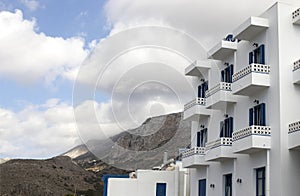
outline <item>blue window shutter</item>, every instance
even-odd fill
[[[229,126],[228,119],[226,119],[224,120],[225,128],[225,132],[224,137],[228,137],[229,133]]]
[[[230,82],[230,69],[228,66],[225,70],[225,82]]]
[[[259,63],[258,60],[259,60],[258,57],[258,49],[255,49],[253,52],[254,60],[253,58],[253,63]]]
[[[232,83],[232,78],[234,70],[234,66],[232,63],[229,68],[229,82]]]
[[[200,84],[198,87],[198,97],[201,98],[202,96],[201,97],[202,90],[202,86]]]
[[[254,123],[253,121],[254,125],[259,125],[258,118],[258,108],[256,105],[254,108],[254,116],[253,120],[254,118]]]
[[[252,64],[253,62],[253,52],[250,52],[249,55],[249,64]]]
[[[220,137],[224,137],[224,132],[223,134],[224,130],[224,125],[223,127],[224,123],[222,120],[220,123]]]
[[[223,69],[221,72],[221,82],[224,82],[225,80],[225,73]]]
[[[205,128],[204,130],[203,128],[203,132],[202,143],[202,147],[205,147],[205,145],[207,141],[207,128]]]
[[[260,121],[261,119],[260,125],[262,126],[266,126],[266,110],[265,112],[266,108],[265,103],[261,103],[263,104],[260,104],[260,108],[261,106],[260,110],[261,114],[259,115],[261,116]]]
[[[265,46],[263,43],[259,48],[260,52],[259,50],[260,56],[260,64],[265,64]]]
[[[250,108],[249,111],[249,126],[252,126],[253,124],[253,108]]]
[[[229,135],[227,136],[232,137],[233,129],[233,117],[229,117],[228,119],[229,129]]]
[[[204,84],[203,82],[201,86],[203,87],[201,87],[202,89],[201,88],[202,92],[202,98],[206,97],[205,96],[206,86],[206,82],[204,82]]]
[[[197,147],[201,147],[200,146],[201,132],[199,132],[201,131],[197,132],[197,144],[196,142]]]
[[[205,87],[205,91],[209,90],[208,89],[208,81],[206,81],[205,84],[206,84]]]

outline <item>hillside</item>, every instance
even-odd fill
[[[43,160],[22,160],[18,159],[9,161],[0,165],[1,178],[0,185],[0,196],[9,195],[35,196],[42,195],[46,196],[49,195],[65,195],[69,193],[87,193],[91,190],[98,190],[99,194],[102,190],[99,183],[100,179],[94,173],[86,171],[73,162],[69,157],[60,156],[51,159]]]
[[[190,125],[182,120],[182,113],[177,113],[150,118],[146,120],[143,124],[135,129],[129,130],[113,137],[110,141],[114,141],[111,147],[107,141],[100,141],[94,140],[73,148],[60,156],[45,160],[19,160],[21,159],[10,160],[0,165],[0,195],[20,195],[24,196],[47,195],[64,195],[74,193],[76,190],[77,195],[102,195],[103,184],[101,178],[103,174],[124,174],[138,168],[150,168],[161,165],[164,150],[168,151],[169,157],[173,158],[178,155],[178,148],[187,146],[190,142]],[[99,149],[103,150],[101,152],[107,153],[103,161],[93,154]],[[121,167],[116,164],[106,164],[111,161],[115,161],[118,160]],[[127,169],[122,168],[123,165],[133,165],[134,167]],[[115,150],[121,147],[127,150]],[[146,152],[146,154],[139,154],[139,152]],[[163,147],[163,150],[159,149]]]

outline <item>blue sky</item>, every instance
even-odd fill
[[[182,102],[190,101],[194,97],[190,84],[194,80],[185,78],[183,70],[191,62],[172,52],[160,48],[138,47],[152,40],[156,46],[166,46],[170,49],[181,51],[193,61],[203,57],[195,51],[206,51],[250,16],[258,16],[273,4],[276,0],[206,0],[106,0],[1,0],[0,5],[0,84],[1,88],[0,105],[0,157],[8,157],[45,158],[57,155],[91,138],[96,138],[99,126],[110,134],[137,126],[150,116],[181,111],[183,107]],[[73,87],[75,82],[83,85],[76,97],[76,105],[72,105],[73,97]],[[190,47],[191,36],[197,41],[197,50]],[[98,74],[110,62],[108,72]],[[284,0],[296,3],[300,0]],[[148,81],[156,79],[155,85]],[[236,5],[239,9],[232,9],[232,5]],[[154,26],[159,28],[142,29]],[[92,69],[85,70],[90,64]],[[180,92],[175,97],[173,92]],[[88,92],[93,96],[87,97]],[[115,57],[115,61],[109,61]]]
[[[58,0],[46,0],[38,1],[38,7],[29,9],[26,5],[25,1],[19,0],[2,0],[3,4],[2,9],[13,11],[17,9],[23,10],[24,18],[29,19],[36,18],[40,32],[43,32],[50,36],[58,36],[66,38],[79,35],[84,35],[87,42],[104,37],[109,33],[109,26],[106,25],[106,19],[105,14],[103,8],[105,1],[99,0],[90,0],[86,1],[76,0],[66,0],[62,1]]]
[[[110,31],[109,25],[107,23],[103,8],[105,1],[89,0],[88,2],[79,0],[66,0],[62,1],[58,0],[53,0],[33,1],[39,4],[33,8],[26,6],[26,1],[16,0],[3,0],[0,7],[1,11],[7,10],[13,12],[17,9],[22,10],[24,19],[30,20],[35,19],[38,27],[36,31],[38,33],[42,32],[51,37],[61,37],[66,39],[72,37],[81,36],[85,41],[85,47],[88,47],[87,44],[94,40],[99,40],[102,38],[107,36]],[[51,97],[55,97],[70,103],[72,102],[72,95],[73,81],[58,78],[53,86],[50,88],[42,82],[36,82],[29,84],[16,82],[6,77],[0,77],[1,88],[6,90],[2,97],[1,95],[0,102],[0,106],[14,110],[18,110],[22,109],[24,103],[41,104]]]

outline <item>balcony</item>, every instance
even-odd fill
[[[205,160],[208,161],[222,161],[235,158],[235,155],[233,154],[232,147],[232,138],[227,137],[223,137],[208,143],[206,143],[206,147],[205,152],[206,150]]]
[[[300,84],[300,58],[298,61],[294,62],[293,73],[293,83],[296,84]]]
[[[293,24],[300,25],[300,8],[298,9],[292,13]]]
[[[205,78],[208,74],[208,70],[211,68],[212,62],[210,61],[198,61],[198,60],[196,61],[190,65],[185,69],[185,75],[189,76],[193,76]]]
[[[253,94],[261,90],[269,87],[270,85],[270,74],[269,76],[270,71],[270,67],[269,65],[257,64],[254,63],[249,65],[243,69],[234,74],[233,77],[232,90],[233,94],[244,95],[248,96]]]
[[[206,99],[204,98],[197,98],[193,100],[186,104],[185,103],[184,110],[184,116],[183,118],[184,120],[197,121],[201,118],[209,117],[210,116],[212,111],[206,108]]]
[[[246,40],[250,41],[251,40],[259,34],[264,31],[269,27],[269,23],[268,19],[257,17],[251,17],[247,20],[234,31],[235,38],[238,39],[242,40]]]
[[[227,57],[233,54],[237,49],[237,42],[235,41],[236,42],[222,40],[220,43],[219,43],[208,52],[208,58],[211,59],[219,60],[223,60]]]
[[[207,166],[208,164],[209,163],[205,162],[205,147],[196,147],[189,149],[185,151],[182,155],[182,161],[183,167],[187,168],[191,168],[203,166]]]
[[[237,97],[236,95],[232,95],[231,88],[231,83],[221,82],[209,90],[207,90],[205,94],[207,102],[206,103],[206,107],[209,109],[221,109],[228,106],[226,105],[228,104],[237,103]]]
[[[259,126],[253,125],[243,129],[233,132],[233,145],[232,143],[233,152],[236,153],[249,154],[260,151],[260,150],[269,149],[271,148],[271,127],[269,126]]]
[[[300,150],[300,121],[297,122],[289,124],[288,141],[289,139],[289,149],[296,149]]]

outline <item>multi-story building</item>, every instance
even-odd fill
[[[195,86],[196,98],[184,106],[184,119],[191,121],[191,148],[183,153],[183,166],[190,169],[190,196],[300,196],[300,55],[300,7],[283,3],[277,3],[259,16],[252,16],[232,32],[223,40],[208,52],[208,59],[197,61],[186,68],[185,75],[199,78]]]

